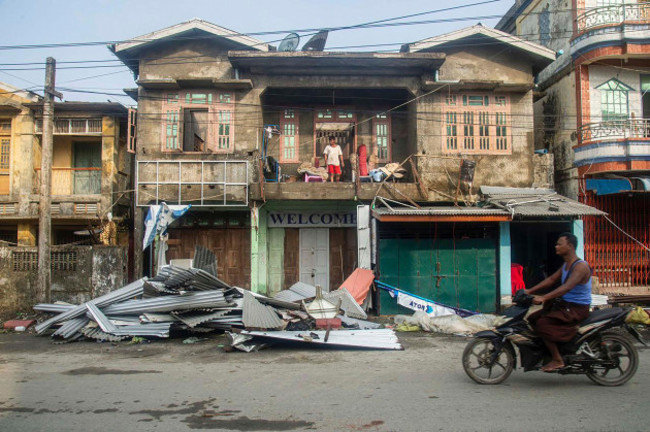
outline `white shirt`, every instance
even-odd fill
[[[326,158],[326,164],[331,165],[340,166],[340,161],[339,157],[343,157],[342,151],[340,146],[333,147],[329,145],[327,145],[323,153]]]

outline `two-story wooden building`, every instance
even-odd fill
[[[508,223],[514,215],[508,211],[466,213],[462,207],[477,207],[479,186],[549,187],[547,157],[533,154],[533,75],[553,60],[553,51],[480,25],[405,46],[400,53],[304,51],[281,51],[260,41],[201,20],[195,19],[108,47],[137,75],[138,92],[136,243],[142,239],[143,220],[150,204],[193,204],[189,212],[170,227],[168,258],[189,258],[198,243],[216,252],[220,277],[233,284],[270,294],[300,281],[336,288],[357,267],[370,268],[402,288],[432,296],[442,286],[451,293],[459,283],[458,250],[478,250],[470,259],[484,261],[488,273],[470,272],[473,302],[466,306],[492,311],[503,286],[509,285],[509,262],[497,260],[501,244],[509,243],[509,232],[498,222]],[[417,249],[430,258],[444,254],[444,258],[426,262],[448,275],[432,286],[435,277],[399,262],[399,254],[383,262],[379,258],[397,250],[391,239],[420,239],[403,245],[404,257]],[[323,151],[331,136],[342,148],[344,164],[341,182],[322,181]],[[385,183],[371,182],[361,166],[365,161],[369,169],[391,170],[400,163],[405,170]],[[390,204],[409,203],[421,212],[401,216]],[[458,184],[462,160],[474,168],[467,183]],[[151,265],[151,253],[147,250],[135,265]],[[569,230],[575,214],[562,214]],[[413,270],[409,280],[397,277]],[[437,245],[435,238],[453,239]],[[381,180],[381,170],[373,173]]]

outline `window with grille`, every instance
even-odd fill
[[[280,162],[296,162],[300,159],[298,153],[299,135],[298,127],[299,121],[298,114],[294,109],[283,110],[281,117],[280,124],[281,135],[280,140]]]
[[[601,92],[601,112],[603,121],[609,121],[624,120],[628,118],[628,93],[632,88],[615,79],[612,79],[597,87]]]
[[[137,114],[137,110],[133,108],[128,108],[128,126],[127,133],[128,147],[128,152],[132,153],[136,153],[136,128]]]
[[[38,267],[38,252],[28,251],[12,251],[12,268],[14,272],[20,272],[37,271]],[[52,271],[77,271],[77,259],[78,261],[77,251],[53,251],[51,254],[51,267]]]
[[[391,157],[390,122],[390,117],[385,113],[375,115],[373,128],[375,145],[376,145],[376,150],[379,161],[389,161]]]
[[[510,104],[508,95],[467,94],[451,94],[444,96],[442,101],[443,113],[443,149],[449,153],[480,153],[484,154],[497,153],[510,153]]]
[[[0,194],[9,194],[10,155],[11,145],[11,120],[7,119],[0,119]]]
[[[20,251],[13,251],[12,254],[12,268],[14,272],[36,271],[38,267],[38,252]]]
[[[169,151],[200,152],[229,153],[233,151],[234,105],[234,98],[232,94],[209,91],[195,90],[191,91],[167,93],[163,103],[164,122],[163,135],[164,149]]]
[[[458,150],[458,135],[457,112],[445,112],[446,124],[446,146],[447,150]]]

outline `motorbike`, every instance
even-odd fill
[[[639,360],[639,354],[630,335],[642,344],[646,345],[640,332],[624,322],[631,309],[616,307],[592,311],[586,320],[581,323],[577,334],[571,341],[557,344],[566,367],[550,372],[562,374],[584,374],[595,383],[605,386],[620,386],[629,381],[637,371]],[[480,384],[499,384],[506,380],[515,368],[518,355],[524,372],[540,370],[551,358],[550,354],[541,339],[535,333],[526,318],[542,306],[532,306],[533,297],[519,290],[513,299],[514,305],[506,311],[508,321],[492,330],[482,331],[475,334],[464,350],[462,357],[463,368],[470,378]]]

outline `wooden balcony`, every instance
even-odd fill
[[[71,118],[69,119],[55,119],[54,124],[54,135],[102,135],[102,118]],[[42,119],[37,119],[35,123],[35,133],[40,134],[42,133]]]
[[[102,168],[78,168],[56,167],[52,169],[52,196],[80,195],[95,195],[101,193],[101,184]],[[33,185],[33,193],[37,195],[40,191],[40,183],[41,169],[35,169]]]

